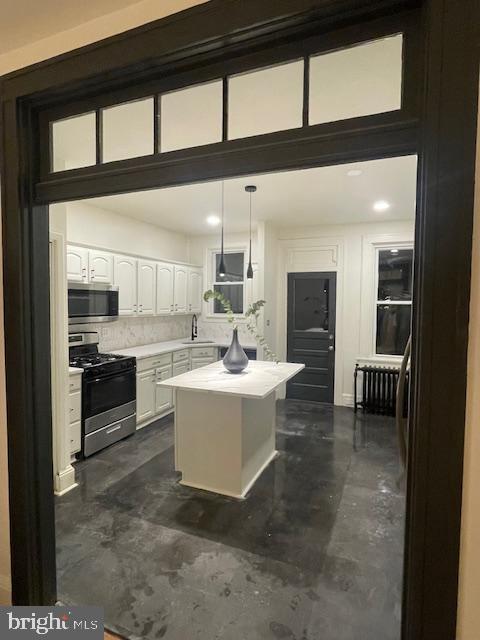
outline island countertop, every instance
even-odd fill
[[[241,374],[231,374],[224,368],[223,363],[219,361],[163,381],[158,385],[176,389],[249,398],[265,398],[279,386],[291,378],[304,368],[304,364],[283,362],[277,363],[265,361],[250,361],[246,369]]]

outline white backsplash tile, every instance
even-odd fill
[[[92,324],[88,326],[88,331],[97,331],[99,335],[99,351],[106,352],[154,343],[188,337],[191,331],[191,316],[174,316],[170,317],[121,318],[111,323],[105,324]]]
[[[198,320],[198,337],[217,341],[223,343],[229,344],[232,338],[232,326],[227,322],[216,322],[206,321],[199,317]],[[239,324],[238,329],[239,340],[241,344],[254,344],[254,339],[247,330],[245,324]]]

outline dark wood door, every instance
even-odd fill
[[[305,363],[305,368],[287,384],[287,397],[318,402],[333,403],[334,399],[335,333],[336,289],[336,274],[332,272],[321,273],[289,273],[288,279],[287,361]]]

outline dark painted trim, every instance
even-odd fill
[[[456,622],[462,493],[471,253],[474,195],[476,133],[478,109],[480,22],[480,6],[477,0],[428,0],[425,9],[427,56],[422,143],[419,166],[417,218],[415,252],[416,268],[413,313],[413,415],[409,449],[409,465],[406,576],[404,595],[404,638],[428,640],[453,640],[456,636]]]
[[[35,196],[37,203],[72,200],[96,196],[116,192],[123,192],[183,184],[224,177],[285,169],[294,169],[416,153],[418,146],[418,122],[414,119],[402,121],[398,119],[398,111],[353,119],[341,122],[273,133],[139,158],[53,174],[36,185]]]
[[[45,145],[35,152],[31,144],[46,129],[33,107],[56,105],[60,114],[69,100],[102,107],[92,99],[107,91],[114,100],[124,96],[127,85],[148,82],[157,87],[159,68],[172,86],[190,82],[208,62],[208,73],[220,78],[238,68],[236,56],[252,68],[272,59],[272,43],[285,59],[298,49],[298,42],[320,37],[325,48],[345,44],[346,33],[369,34],[376,17],[412,6],[412,2],[351,0],[213,0],[205,5],[13,74],[1,81],[3,131],[2,159],[7,396],[14,598],[16,603],[49,604],[55,597],[55,555],[53,519],[48,293],[48,222],[45,205],[51,199],[70,199],[218,177],[363,159],[420,151],[419,210],[414,316],[417,338],[414,347],[413,435],[410,442],[411,472],[408,489],[407,550],[403,639],[408,640],[452,640],[455,632],[465,397],[471,228],[473,205],[474,144],[478,82],[478,34],[473,29],[480,24],[477,0],[428,0],[423,29],[405,51],[407,68],[401,114],[376,116],[368,130],[365,119],[323,129],[319,136],[285,132],[248,141],[231,141],[227,146],[167,154],[160,159],[115,163],[69,175],[59,174],[37,186],[35,207],[32,194],[39,165],[45,175]],[[422,131],[418,138],[419,99],[424,105]],[[422,58],[425,45],[428,53],[427,72],[424,76]]]
[[[2,103],[2,138],[3,156],[1,181],[3,186],[2,191],[4,266],[4,304],[9,473],[11,550],[12,560],[12,591],[14,604],[54,604],[56,596],[52,447],[50,367],[49,262],[48,207],[33,207],[31,196],[31,144],[35,133],[29,108],[17,109],[14,99]]]
[[[104,79],[104,90],[110,89],[109,83],[117,83],[122,80],[125,85],[142,81],[138,74],[146,68],[155,69],[161,60],[178,61],[188,57],[218,51],[223,56],[229,47],[242,44],[248,47],[251,40],[262,37],[275,45],[286,35],[300,34],[308,25],[314,33],[321,26],[324,31],[339,27],[343,24],[359,23],[381,16],[388,16],[420,5],[422,0],[274,0],[211,0],[205,3],[56,57],[8,74],[5,97],[27,94],[24,87],[29,87],[28,93],[45,93],[48,100],[65,92],[65,79],[76,84],[77,89],[87,90],[96,74],[101,74]]]

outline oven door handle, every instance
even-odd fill
[[[135,370],[134,368],[126,370],[120,371],[95,378],[85,380],[86,384],[90,384],[100,382],[111,379],[112,378],[117,377],[120,375],[130,375],[135,376]]]

